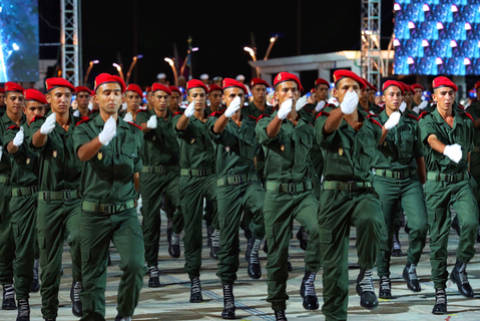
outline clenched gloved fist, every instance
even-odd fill
[[[152,129],[156,129],[158,124],[157,118],[156,115],[152,115],[148,120],[146,126],[148,127],[146,128]]]
[[[185,110],[184,113],[184,115],[188,118],[189,118],[194,114],[195,110],[195,103],[196,102],[192,101]]]
[[[23,127],[20,127],[20,129],[17,133],[12,142],[15,147],[19,147],[23,144],[24,140],[24,131]]]
[[[227,118],[231,118],[241,107],[241,101],[240,97],[236,96],[230,104],[224,113]]]
[[[109,144],[116,134],[116,121],[111,115],[108,120],[105,123],[103,129],[100,133],[98,137],[101,144],[105,146]]]
[[[341,110],[343,114],[347,114],[348,115],[353,113],[356,109],[358,105],[359,99],[358,95],[355,91],[351,90],[346,93],[342,102],[340,105]]]
[[[393,128],[399,123],[401,115],[400,112],[396,111],[391,114],[386,122],[385,121],[384,128],[388,130],[389,130]]]
[[[45,121],[42,125],[40,129],[40,133],[44,135],[48,135],[49,134],[54,130],[56,122],[56,115],[54,112],[47,117]]]
[[[277,113],[277,117],[282,120],[284,120],[292,110],[293,100],[290,98],[289,98],[282,103]]]
[[[446,145],[444,150],[443,154],[452,160],[453,162],[458,163],[459,163],[462,158],[462,149],[460,145],[456,143],[451,145]]]

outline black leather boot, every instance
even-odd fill
[[[223,284],[223,294],[224,308],[221,315],[223,319],[235,319],[235,306],[233,292],[233,284]]]
[[[446,314],[447,312],[447,298],[446,294],[445,289],[441,288],[443,289],[435,289],[435,304],[432,311],[433,314]]]
[[[3,295],[2,306],[2,310],[13,310],[17,309],[17,307],[15,301],[15,290],[13,284],[4,284],[3,287]]]
[[[148,287],[152,288],[156,288],[160,287],[159,275],[159,271],[157,267],[156,266],[152,266],[148,268],[149,279],[148,283]]]
[[[30,321],[30,308],[29,304],[28,299],[19,299],[18,302],[18,312],[17,316],[16,321]]]
[[[361,306],[367,309],[372,309],[378,307],[378,301],[374,291],[373,278],[372,274],[372,270],[361,269],[357,279],[357,283],[356,290],[360,297],[360,302]]]
[[[201,290],[201,286],[199,277],[194,277],[191,281],[191,287],[190,302],[193,303],[199,303],[203,301],[202,293]]]
[[[300,294],[303,299],[303,307],[307,310],[316,310],[319,308],[318,299],[315,291],[315,287],[314,280],[315,282],[316,273],[312,272],[305,272],[302,282],[300,290]]]
[[[474,293],[472,288],[468,280],[468,276],[466,270],[466,264],[462,262],[457,259],[455,266],[450,275],[451,280],[456,283],[457,286],[460,293],[461,294],[466,297],[474,297]]]
[[[82,290],[82,287],[81,282],[76,281],[78,282],[72,282],[72,286],[70,292],[70,296],[72,303],[72,312],[74,316],[81,317],[82,315],[82,304],[80,298],[80,294]]]
[[[384,299],[391,299],[393,298],[391,292],[391,281],[389,277],[387,276],[382,276],[380,279],[379,294],[379,298]]]
[[[403,271],[403,277],[404,279],[407,283],[407,287],[412,291],[416,292],[420,292],[421,291],[421,287],[416,273],[416,265],[414,264],[407,263]]]
[[[259,253],[260,247],[262,240],[258,239],[255,239],[251,250],[250,252],[250,256],[248,262],[248,268],[247,266],[249,276],[253,279],[259,279],[261,276],[261,267],[259,259]]]

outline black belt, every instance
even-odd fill
[[[467,173],[465,173],[447,174],[439,172],[429,172],[431,171],[427,172],[427,180],[439,181],[451,183],[455,183],[463,180],[468,178],[469,177]]]
[[[38,191],[38,187],[36,186],[32,186],[30,187],[13,187],[12,190],[12,197],[16,197],[27,196],[31,195],[37,192]]]
[[[415,175],[416,171],[415,169],[411,168],[407,168],[405,169],[400,170],[380,169],[374,169],[374,174],[378,176],[381,176],[389,178],[400,179],[404,179],[409,178]]]
[[[105,204],[92,201],[84,200],[82,203],[82,210],[84,211],[100,213],[109,214],[115,214],[135,207],[135,200],[130,200],[125,202],[109,203],[105,203]]]
[[[143,166],[141,173],[149,173],[162,174],[166,174],[168,171],[166,167],[162,165],[158,165],[156,166]]]
[[[78,192],[75,190],[64,190],[62,191],[40,191],[38,194],[38,200],[48,201],[51,200],[66,200],[78,198],[79,196]]]
[[[180,171],[180,175],[183,176],[196,177],[207,176],[213,174],[213,170],[209,168],[190,169],[182,168]]]
[[[360,181],[324,181],[323,184],[323,189],[326,190],[336,190],[353,191],[371,188],[372,186],[370,182]]]
[[[250,175],[241,174],[243,175],[231,175],[222,177],[218,179],[217,180],[217,186],[237,185],[242,184],[247,182],[251,182],[258,181],[258,177],[254,174]]]
[[[310,190],[313,188],[312,182],[311,181],[301,182],[294,182],[284,183],[277,181],[267,181],[266,184],[266,190],[268,191],[272,191],[282,193],[300,193],[305,191]]]

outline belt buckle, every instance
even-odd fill
[[[64,196],[64,199],[70,199],[71,197],[71,191],[67,190],[63,192]]]

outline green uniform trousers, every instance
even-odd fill
[[[202,236],[202,225],[203,203],[204,197],[214,205],[215,216],[216,218],[216,179],[215,175],[194,177],[186,176],[180,176],[181,206],[181,211],[184,218],[184,248],[185,264],[184,269],[189,275],[190,279],[199,276],[201,264]],[[218,221],[215,217],[213,221]]]
[[[423,190],[420,182],[416,179],[408,178],[402,179],[388,178],[379,176],[375,176],[373,182],[373,187],[379,196],[382,208],[383,215],[387,229],[387,242],[379,244],[377,258],[377,269],[379,277],[386,276],[390,277],[390,264],[391,250],[393,242],[393,234],[395,230],[395,219],[399,212],[403,210],[408,220],[409,232],[409,245],[407,257],[408,263],[416,265],[419,261],[423,249],[425,245],[427,230],[427,218]]]
[[[15,255],[15,246],[12,227],[11,224],[11,214],[9,211],[9,204],[11,197],[11,187],[0,183],[0,284],[13,284],[13,263]]]
[[[348,254],[350,226],[356,226],[356,245],[358,256],[358,262],[361,269],[371,269],[375,264],[378,244],[386,241],[386,230],[380,202],[377,195],[371,190],[346,191],[338,190],[325,190],[321,191],[320,200],[321,207],[319,216],[320,234],[320,250],[322,255],[323,273],[323,295],[324,303],[322,307],[322,311],[327,320],[347,320],[347,314],[349,281],[348,276]]]
[[[218,217],[220,232],[220,249],[218,253],[218,270],[217,275],[224,284],[232,284],[237,278],[236,273],[239,266],[239,229],[241,224],[242,212],[246,213],[247,209],[251,215],[251,219],[248,227],[255,239],[263,239],[265,232],[263,221],[263,204],[265,191],[259,182],[250,182],[242,184],[217,187]]]
[[[115,214],[111,214],[83,211],[80,220],[80,230],[82,234],[82,268],[83,288],[81,295],[83,314],[82,321],[104,320],[105,312],[105,293],[107,277],[107,257],[110,241],[112,241],[120,256],[120,268],[123,272],[120,281],[117,298],[117,310],[119,316],[132,316],[135,308],[138,303],[140,291],[143,285],[143,278],[145,274],[144,259],[144,245],[142,231],[135,207]]]
[[[475,253],[474,243],[475,243],[478,225],[478,206],[469,181],[465,179],[455,183],[427,180],[424,189],[425,191],[429,230],[431,255],[430,260],[432,271],[432,278],[435,288],[445,288],[448,276],[447,267],[447,261],[448,253],[447,249],[448,241],[448,237],[451,225],[451,214],[449,210],[451,205],[457,214],[460,229],[460,233],[456,256],[458,260],[468,263]]]
[[[81,281],[81,268],[80,235],[79,222],[81,211],[79,198],[65,200],[46,200],[38,199],[37,206],[37,223],[38,239],[40,254],[39,260],[41,272],[40,277],[41,281],[42,315],[46,318],[52,318],[56,317],[59,303],[58,296],[61,274],[63,246],[65,238],[69,244],[72,260],[72,277],[74,281]]]
[[[142,199],[142,206],[141,211],[143,218],[142,225],[145,248],[145,260],[148,266],[157,266],[158,262],[160,231],[161,220],[160,215],[160,210],[163,203],[162,193],[165,197],[165,199],[169,199],[176,210],[173,212],[173,232],[180,233],[183,219],[179,210],[179,178],[178,173],[172,172],[164,175],[160,175],[155,173],[141,173],[140,178],[140,184]]]
[[[14,277],[15,290],[17,299],[28,299],[32,281],[33,281],[33,269],[35,252],[36,226],[37,193],[29,195],[16,197],[11,197],[9,208],[12,215],[11,221],[15,244]]]
[[[320,250],[318,241],[319,237],[318,212],[318,202],[312,190],[309,190],[297,193],[285,193],[267,190],[265,193],[264,208],[265,235],[268,246],[267,261],[267,276],[268,294],[267,301],[271,303],[273,309],[285,309],[288,298],[286,291],[286,284],[288,277],[288,252],[289,244],[292,233],[293,218],[306,228],[309,234],[309,239],[305,255],[305,272],[317,272],[321,266]]]

